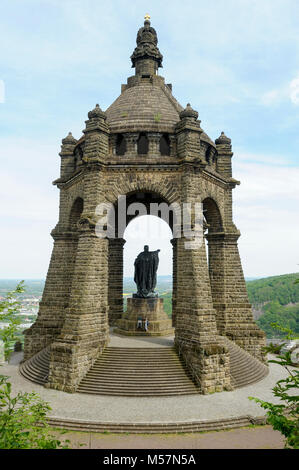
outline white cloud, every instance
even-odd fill
[[[299,167],[279,166],[265,163],[249,163],[234,161],[234,177],[241,180],[241,185],[234,190],[234,220],[241,233],[239,244],[244,271],[247,276],[267,276],[298,271],[299,257],[298,241],[299,225],[298,209],[299,205],[299,193],[298,189],[299,173]]]
[[[0,197],[1,203],[0,207],[1,223],[0,239],[1,253],[0,278],[20,278],[45,277],[49,263],[53,241],[49,233],[54,227],[58,220],[58,190],[50,184],[59,174],[60,157],[58,156],[59,146],[53,146],[43,142],[24,139],[8,138],[2,139],[1,158],[1,174]]]
[[[279,154],[268,154],[252,153],[236,148],[234,152],[233,165],[241,163],[262,163],[277,166],[287,166],[293,164],[288,158],[283,155]]]
[[[279,102],[281,97],[281,94],[279,90],[272,90],[263,94],[261,98],[261,103],[266,106],[270,106]]]

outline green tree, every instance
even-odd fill
[[[3,300],[0,301],[0,318],[1,322],[7,322],[8,326],[0,330],[0,338],[4,343],[4,347],[5,359],[8,360],[10,355],[12,351],[12,343],[18,339],[17,334],[19,326],[21,322],[17,315],[18,315],[20,310],[21,304],[20,300],[15,296],[25,291],[24,285],[24,281],[22,281],[16,286],[15,290],[8,292]]]
[[[299,384],[299,369],[290,370],[290,366],[292,366],[291,353],[289,352],[284,353],[286,354],[278,355],[277,360],[269,360],[268,363],[275,363],[281,365],[287,370],[289,375],[284,379],[279,380],[273,388],[272,390],[274,396],[279,398],[281,403],[277,404],[267,402],[255,397],[249,397],[250,400],[253,400],[263,408],[267,410],[267,421],[272,425],[273,429],[278,430],[285,438],[285,448],[299,449],[299,398],[298,394]],[[283,327],[278,324],[273,324],[273,327],[277,328],[279,331],[285,333],[285,339],[294,339],[292,331],[288,328]],[[270,348],[266,348],[266,351],[270,352]]]
[[[44,401],[35,393],[20,392],[16,395],[12,397],[12,388],[8,376],[0,375],[0,449],[28,449],[32,448],[41,449],[45,449],[68,448],[69,441],[62,442],[51,435],[51,430],[47,423],[47,414],[51,409],[48,403]],[[19,314],[21,303],[15,296],[25,291],[23,281],[17,285],[16,289],[6,294],[4,300],[0,301],[0,319],[8,322],[8,326],[1,330],[1,338],[4,342],[5,356],[6,360],[8,360],[13,349],[13,341],[17,338],[16,334],[20,323],[16,316]]]

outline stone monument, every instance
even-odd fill
[[[157,279],[156,275],[158,267],[159,261],[158,254],[161,250],[150,252],[148,245],[144,245],[144,251],[139,254],[136,259],[134,263],[135,271],[134,276],[134,280],[137,286],[137,293],[132,295],[134,296],[132,297],[141,298],[157,297],[159,295],[154,293],[154,290],[156,286]]]
[[[165,336],[174,334],[174,329],[171,324],[171,320],[167,315],[163,307],[163,299],[159,298],[157,293],[154,292],[157,281],[157,272],[159,261],[158,254],[161,250],[149,251],[148,245],[144,245],[144,250],[137,257],[134,263],[135,270],[134,275],[134,280],[137,286],[137,293],[133,294],[133,297],[127,299],[127,310],[117,322],[117,326],[114,331],[119,334],[128,335],[157,336]]]
[[[51,233],[54,240],[52,255],[37,319],[25,333],[24,356],[25,362],[45,350],[49,355],[49,371],[46,387],[75,393],[80,383],[109,344],[109,328],[119,322],[130,322],[123,315],[123,252],[125,228],[136,215],[127,211],[130,204],[143,200],[147,210],[152,202],[181,208],[188,203],[193,210],[196,204],[201,204],[208,228],[205,237],[208,243],[208,256],[203,241],[193,249],[188,249],[189,235],[175,236],[176,225],[169,218],[169,226],[173,233],[173,276],[172,325],[175,329],[175,349],[196,379],[199,391],[205,393],[226,390],[231,386],[230,355],[226,342],[233,342],[259,361],[264,362],[265,335],[254,321],[249,301],[238,248],[239,231],[234,223],[232,207],[233,190],[240,183],[232,176],[232,141],[223,132],[214,141],[204,132],[199,115],[189,104],[182,106],[173,95],[173,87],[157,72],[162,65],[163,57],[158,47],[158,36],[147,16],[143,25],[139,28],[131,61],[134,72],[121,87],[121,93],[104,112],[98,104],[88,114],[83,133],[77,140],[71,133],[62,139],[60,176],[53,182],[60,190],[59,221]],[[110,204],[118,215],[120,195],[125,196],[125,223],[118,226],[116,236],[98,238],[96,228],[99,218],[97,206]],[[137,315],[144,311],[159,314],[162,302],[158,297],[129,298],[128,312],[132,312],[133,303]],[[155,323],[153,316],[149,319],[148,332]],[[116,34],[111,38],[117,43],[122,39]]]

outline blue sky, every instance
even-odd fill
[[[1,46],[0,90],[1,186],[0,278],[45,277],[52,248],[50,230],[56,225],[58,214],[58,190],[50,184],[58,176],[60,143],[70,130],[76,138],[80,138],[88,112],[97,102],[105,110],[120,94],[120,86],[135,70],[131,68],[130,57],[135,46],[137,29],[143,24],[144,13],[149,13],[158,35],[160,52],[164,55],[163,68],[159,72],[173,87],[173,94],[183,106],[188,102],[198,111],[203,129],[215,140],[222,130],[232,139],[234,177],[242,182],[234,191],[234,219],[242,234],[239,244],[245,276],[264,276],[298,271],[299,193],[298,189],[299,173],[298,153],[299,141],[299,4],[297,0],[214,0],[209,3],[203,0],[167,1],[111,1],[1,0],[0,34]],[[166,229],[162,243],[160,274],[166,274],[170,268],[169,234]],[[126,274],[130,274],[136,241],[131,241],[128,228],[126,253],[127,267]]]

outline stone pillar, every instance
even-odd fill
[[[85,129],[82,131],[85,135],[85,140],[84,153],[83,158],[84,162],[98,162],[105,161],[107,157],[109,150],[109,135],[110,131],[106,121],[106,114],[103,112],[98,104],[96,104],[96,107],[92,110],[88,112],[88,117],[89,119],[85,121],[86,125]]]
[[[176,155],[176,139],[175,135],[169,135],[170,147],[170,155],[171,157],[175,157]]]
[[[173,247],[173,274],[172,293],[172,326],[174,327],[176,326],[177,300],[177,239],[175,238],[171,240],[171,243]]]
[[[60,233],[56,228],[51,232],[54,239],[54,244],[51,258],[41,303],[40,301],[38,316],[36,322],[25,332],[24,353],[25,361],[47,346],[59,335],[64,319],[66,310],[69,304],[69,299],[75,260],[77,244],[77,232],[64,232]]]
[[[112,154],[114,157],[116,154],[116,148],[117,138],[117,134],[111,134],[109,140],[109,154]]]
[[[61,158],[60,177],[62,180],[66,180],[70,176],[71,176],[75,169],[74,158],[74,149],[76,145],[77,141],[73,136],[71,132],[69,132],[68,136],[62,140],[61,151],[59,154]]]
[[[217,171],[227,177],[232,177],[232,168],[231,159],[233,155],[231,143],[231,139],[229,138],[222,132],[219,138],[215,140],[217,152]]]
[[[125,156],[137,156],[137,142],[139,137],[139,133],[125,133],[123,134],[126,141],[126,149]]]
[[[108,240],[98,238],[94,232],[94,228],[84,220],[81,224],[81,230],[79,238],[69,305],[65,316],[65,320],[60,334],[52,344],[49,375],[47,387],[74,393],[81,380],[107,344],[109,331],[108,319]]]
[[[147,135],[149,143],[149,148],[148,152],[149,156],[157,157],[161,156],[160,147],[160,140],[162,135],[161,133],[157,133],[149,132]]]
[[[176,316],[175,345],[178,352],[183,358],[194,379],[202,393],[210,393],[230,389],[229,353],[218,335],[216,326],[215,311],[213,307],[207,263],[204,243],[194,249],[189,249],[185,247],[186,238],[179,238],[177,242],[177,281]]]
[[[123,311],[123,248],[126,241],[122,238],[117,238],[113,239],[109,239],[109,270],[108,293],[109,315],[109,326],[115,325],[116,321],[122,317]]]
[[[189,162],[200,159],[200,137],[203,131],[200,126],[201,121],[197,119],[198,117],[198,112],[192,109],[189,103],[188,103],[185,109],[180,112],[180,120],[175,127],[177,147],[177,155],[179,158]]]
[[[251,306],[248,299],[247,291],[237,244],[240,233],[228,233],[220,232],[208,234],[206,237],[208,241],[209,249],[209,269],[213,301],[214,307],[217,312],[217,325],[219,333],[226,336],[258,359],[264,362],[265,358],[262,348],[265,346],[265,335],[258,327],[254,321]]]

